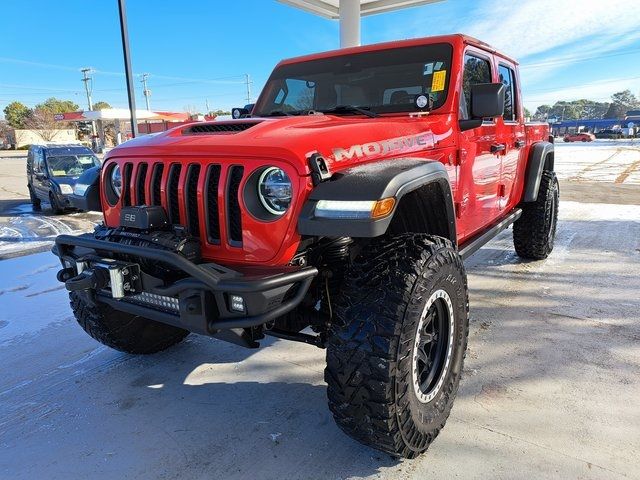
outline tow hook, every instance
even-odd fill
[[[73,271],[73,269],[64,269],[58,272],[58,278],[60,281],[64,281],[66,289],[70,291],[87,290],[99,290],[105,287],[109,284],[110,276],[107,269],[97,267],[89,269],[83,271],[75,277],[69,278],[68,271],[69,270]]]

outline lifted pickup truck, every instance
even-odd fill
[[[266,335],[325,347],[329,406],[339,426],[355,439],[399,457],[414,457],[427,449],[445,424],[458,389],[468,337],[468,291],[463,260],[512,223],[515,251],[525,259],[545,259],[553,248],[558,206],[558,184],[554,171],[554,147],[545,124],[524,124],[517,63],[484,43],[463,35],[450,35],[351,48],[282,61],[273,72],[250,115],[242,119],[182,126],[153,137],[137,138],[107,153],[102,171],[100,192],[105,220],[92,234],[58,236],[54,251],[63,264],[57,278],[69,289],[73,313],[87,333],[104,344],[129,353],[154,353],[179,342],[191,331],[255,348]]]

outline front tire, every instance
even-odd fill
[[[164,350],[182,341],[190,333],[185,330],[150,320],[146,318],[117,311],[105,304],[90,305],[78,292],[70,292],[70,304],[77,321],[87,334],[99,342],[111,348],[124,352],[134,354],[150,354]]]
[[[28,187],[30,197],[30,201],[32,205],[32,210],[35,211],[40,211],[41,209],[41,201],[37,196],[34,191],[30,184]]]
[[[516,252],[521,258],[539,260],[547,258],[553,249],[556,231],[559,200],[559,185],[555,172],[543,170],[538,195],[536,201],[523,204],[521,217],[513,224],[513,239]]]
[[[49,192],[49,199],[51,207],[53,214],[58,215],[64,213],[64,209],[60,207],[53,192]]]
[[[468,299],[466,275],[461,258],[451,242],[443,238],[419,234],[405,234],[374,240],[354,262],[346,276],[328,340],[325,379],[328,385],[329,406],[339,427],[358,441],[397,457],[413,458],[425,451],[443,427],[450,413],[460,380],[468,335]]]

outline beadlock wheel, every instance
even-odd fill
[[[428,403],[434,399],[442,387],[451,362],[454,337],[454,319],[453,308],[450,296],[446,291],[441,289],[433,293],[426,304],[416,332],[413,353],[413,383],[416,396],[421,403]]]

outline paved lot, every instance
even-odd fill
[[[0,151],[0,259],[41,251],[49,250],[56,235],[64,233],[79,233],[92,230],[95,223],[101,219],[101,215],[97,213],[72,213],[64,215],[54,215],[50,209],[48,203],[43,203],[43,208],[41,212],[33,212],[29,200],[26,176],[26,153],[22,151]]]
[[[197,336],[163,354],[147,357],[132,357],[101,347],[82,332],[69,315],[65,293],[52,277],[58,265],[47,252],[0,262],[0,297],[3,307],[0,335],[0,361],[4,373],[0,380],[0,477],[10,479],[56,478],[384,478],[640,478],[637,454],[640,449],[640,393],[639,302],[640,282],[640,210],[636,207],[563,202],[556,250],[546,262],[521,263],[513,253],[509,230],[480,251],[468,264],[472,310],[469,349],[461,392],[445,429],[426,455],[416,461],[396,462],[347,438],[333,423],[325,403],[325,387],[322,379],[323,350],[283,341],[268,341],[264,349],[253,351]]]
[[[468,261],[471,307],[471,334],[461,389],[448,424],[426,455],[415,461],[398,462],[350,440],[334,424],[327,409],[322,375],[324,351],[308,346],[270,339],[261,350],[249,350],[194,335],[177,347],[155,356],[133,357],[102,347],[81,331],[69,313],[65,292],[53,277],[58,265],[48,252],[0,261],[0,396],[0,478],[16,479],[131,478],[258,479],[337,478],[479,478],[572,478],[597,479],[640,478],[638,455],[640,451],[640,209],[622,192],[616,206],[594,193],[597,202],[562,201],[556,248],[547,261],[523,263],[512,252],[511,231],[505,231]],[[563,161],[557,164],[561,176],[578,175],[598,158],[567,172]],[[608,192],[613,190],[618,173],[612,182],[589,179]],[[579,150],[589,156],[593,150]]]

